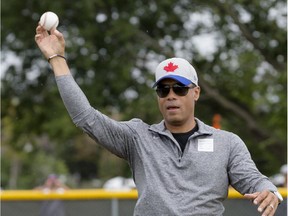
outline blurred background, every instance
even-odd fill
[[[60,21],[58,29],[64,34],[66,41],[66,54],[71,71],[92,105],[112,118],[119,120],[127,120],[137,117],[150,124],[158,123],[162,118],[158,110],[155,91],[151,88],[154,81],[154,70],[158,63],[166,58],[176,56],[185,58],[193,64],[198,73],[202,90],[200,99],[196,107],[196,116],[206,123],[238,134],[246,143],[257,166],[262,173],[274,179],[281,174],[280,170],[287,161],[287,8],[285,0],[221,0],[217,1],[203,0],[149,0],[145,1],[137,0],[84,0],[72,2],[68,0],[55,1],[41,0],[3,0],[1,6],[1,173],[1,189],[31,189],[41,185],[50,174],[55,174],[70,188],[100,188],[109,180],[120,177],[121,182],[132,177],[127,163],[109,153],[74,126],[60,98],[50,66],[39,51],[34,40],[36,26],[42,14],[46,11],[54,11],[59,17]],[[283,186],[283,177],[277,186]]]

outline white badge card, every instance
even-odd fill
[[[214,140],[212,139],[198,139],[198,151],[203,152],[213,152],[214,150]]]

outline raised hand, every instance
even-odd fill
[[[39,48],[43,54],[46,58],[47,59],[52,56],[56,54],[58,54],[64,56],[65,52],[65,41],[62,33],[60,32],[56,29],[51,30],[50,35],[49,32],[46,30],[39,24],[36,29],[36,31],[35,40]]]

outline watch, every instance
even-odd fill
[[[281,195],[278,191],[270,191],[278,198],[279,204],[283,201],[283,197]]]

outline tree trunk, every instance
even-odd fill
[[[9,182],[9,188],[12,189],[16,189],[17,187],[18,177],[21,170],[21,163],[20,159],[16,156],[14,156],[11,161],[10,171]]]

